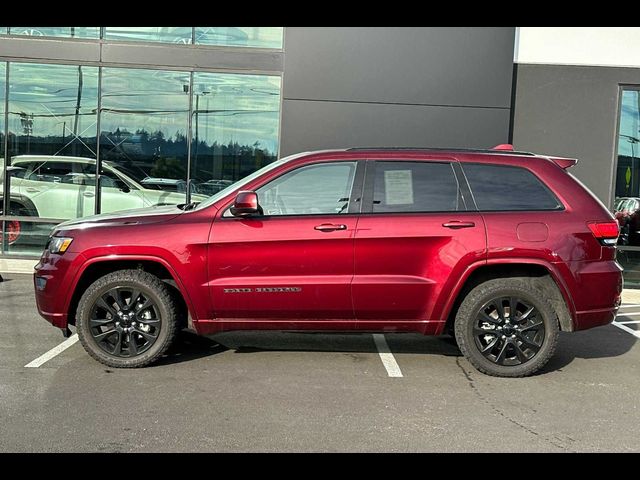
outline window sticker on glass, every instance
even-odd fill
[[[411,170],[389,170],[384,172],[385,188],[385,201],[386,205],[399,205],[414,204],[413,196],[412,175]]]

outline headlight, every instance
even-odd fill
[[[51,237],[48,248],[51,254],[61,254],[65,252],[73,241],[73,238],[67,237]]]

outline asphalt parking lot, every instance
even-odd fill
[[[36,368],[24,367],[65,340],[60,333],[37,315],[30,275],[7,274],[0,286],[0,322],[4,333],[0,338],[0,452],[106,452],[227,451],[414,452],[551,452],[640,451],[640,351],[635,334],[639,324],[624,323],[561,336],[557,354],[539,375],[523,379],[490,378],[474,370],[449,339],[406,334],[384,335],[392,356],[381,356],[378,343],[371,334],[330,335],[326,334],[257,332],[226,333],[207,340],[184,331],[170,353],[155,366],[136,370],[109,369],[90,358],[78,342]],[[640,306],[625,306],[618,322],[640,321]],[[402,376],[391,377],[394,362]]]

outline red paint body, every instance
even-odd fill
[[[206,334],[239,329],[288,329],[414,331],[430,334],[440,334],[459,294],[470,275],[479,267],[520,264],[541,266],[548,271],[561,291],[573,321],[573,331],[610,323],[615,317],[622,287],[622,270],[615,260],[615,246],[602,245],[587,226],[587,221],[610,222],[614,218],[596,198],[550,158],[507,153],[467,152],[349,150],[311,153],[278,163],[274,168],[229,192],[211,205],[186,212],[176,207],[161,207],[86,218],[59,226],[54,235],[75,238],[67,252],[60,255],[45,251],[35,271],[37,305],[42,316],[59,328],[66,328],[76,286],[87,268],[95,263],[128,260],[158,262],[169,271],[186,302],[197,333]],[[462,164],[467,162],[522,166],[542,180],[565,207],[560,211],[526,212],[364,213],[254,217],[241,218],[223,215],[233,203],[238,190],[251,191],[292,169],[317,162],[356,161],[369,164],[377,159],[388,161],[445,161]]]

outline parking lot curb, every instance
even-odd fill
[[[31,260],[22,259],[0,258],[0,271],[3,274],[32,274],[34,270],[34,267],[38,260],[37,259]]]

